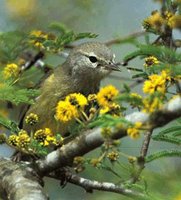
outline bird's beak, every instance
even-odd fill
[[[112,62],[113,63],[109,63],[106,67],[108,69],[114,71],[121,71],[121,68],[119,67],[120,65],[120,63],[116,63]]]

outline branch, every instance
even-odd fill
[[[73,173],[67,168],[62,168],[58,170],[53,172],[53,173],[48,174],[48,177],[50,177],[61,181],[61,184],[63,188],[67,182],[71,183],[77,186],[79,186],[85,189],[86,192],[91,193],[95,190],[111,192],[116,193],[129,197],[136,199],[138,198],[144,200],[150,199],[149,196],[143,193],[139,192],[133,190],[128,188],[129,187],[128,185],[120,184],[116,184],[109,182],[101,182],[94,180],[86,179],[79,176],[75,174],[71,174]]]
[[[148,130],[150,131],[147,131],[144,137],[144,139],[141,150],[140,155],[143,159],[147,154],[147,153],[149,146],[152,133],[152,130]]]
[[[77,185],[83,188],[87,191],[89,192],[93,190],[97,190],[111,192],[121,194],[130,197],[134,198],[145,199],[143,200],[149,199],[147,196],[142,193],[137,192],[130,189],[128,189],[123,185],[118,185],[108,182],[100,182],[93,180],[86,179],[73,174],[72,173],[68,180],[68,182],[72,183],[73,184]]]
[[[87,153],[101,146],[104,142],[104,138],[100,131],[103,129],[99,128],[95,128],[91,130],[88,130],[81,134],[72,141],[64,145],[60,148],[50,153],[44,158],[36,161],[37,168],[42,175],[44,175],[59,168],[66,166],[71,166],[73,161],[74,157],[78,156],[82,156]],[[162,110],[158,110],[158,111],[152,114],[141,112],[135,112],[125,117],[127,120],[133,123],[138,122],[138,121],[143,123],[149,125],[150,129],[157,128],[155,127],[160,127],[177,118],[181,116],[181,97],[179,96],[167,103]],[[127,136],[126,131],[123,127],[119,130],[113,130],[111,138],[113,139],[117,139]]]
[[[114,44],[118,44],[126,41],[127,40],[133,39],[137,37],[144,36],[142,35],[149,34],[144,31],[137,31],[139,32],[132,33],[129,35],[125,37],[121,37],[120,39],[120,37],[106,42],[104,43],[108,46],[110,46]]]
[[[42,185],[39,178],[35,173],[33,169],[34,168],[27,167],[27,164],[21,165],[23,164],[18,164],[9,160],[2,158],[0,158],[0,197],[3,197],[3,199],[20,200],[25,200],[23,199],[30,200],[34,199],[39,200],[47,200],[48,198],[43,190]]]
[[[145,166],[145,158],[147,154],[151,138],[151,137],[153,130],[150,130],[146,132],[144,138],[140,153],[140,157],[138,159],[138,167],[137,171],[133,174],[133,176],[128,182],[128,183],[133,184],[137,182],[138,181],[141,174]]]

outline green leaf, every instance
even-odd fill
[[[123,88],[125,89],[126,93],[130,93],[131,89],[130,88],[127,84],[123,84]]]
[[[152,139],[158,141],[162,141],[171,143],[179,145],[181,144],[181,139],[179,138],[173,137],[175,136],[161,135],[155,135],[157,136],[153,136]]]
[[[19,132],[19,128],[17,124],[15,122],[5,118],[2,116],[0,116],[0,124],[9,130],[14,133],[18,133]]]
[[[123,123],[125,125],[127,124],[128,125],[132,124],[124,118],[119,117],[115,117],[113,116],[108,114],[104,114],[104,115],[99,116],[97,119],[89,124],[88,127],[91,128],[99,126],[102,127],[114,127],[118,124]]]
[[[49,29],[56,31],[62,34],[65,34],[70,31],[66,26],[65,24],[56,22],[54,22],[49,25]]]
[[[175,127],[171,127],[164,130],[160,132],[159,131],[159,135],[171,134],[173,132],[180,130],[181,133],[181,126],[173,126]]]
[[[157,159],[164,157],[181,157],[181,151],[175,150],[168,150],[168,151],[166,150],[164,151],[158,152],[150,155],[146,157],[145,162],[146,160],[146,163],[150,162]]]
[[[135,96],[131,96],[130,93],[125,93],[120,95],[115,99],[122,102],[130,103],[132,105],[138,106],[142,106],[143,105],[142,98],[137,97]]]
[[[148,77],[147,73],[143,72],[144,73],[139,73],[135,75],[132,76],[133,80],[135,78],[140,78],[140,77],[145,79],[149,78]]]
[[[21,103],[24,103],[31,104],[35,101],[33,99],[37,96],[39,95],[39,91],[35,89],[20,89],[15,86],[8,85],[4,85],[1,89],[0,87],[0,100],[5,101],[9,101],[17,105]]]
[[[1,33],[0,36],[0,59],[1,63],[14,62],[14,61],[18,56],[24,52],[24,50],[28,48],[29,44],[28,45],[27,38],[28,38],[26,33],[18,31],[12,31],[10,32]]]
[[[124,62],[126,62],[126,63],[131,60],[139,56],[152,56],[150,55],[157,57],[157,59],[165,63],[165,62],[172,63],[176,63],[181,61],[181,54],[179,53],[177,53],[173,50],[164,46],[145,45],[138,45],[138,50],[135,51],[124,57]]]
[[[85,33],[80,33],[76,34],[76,38],[75,36],[76,40],[87,38],[95,38],[99,35],[93,33],[87,32],[83,32]]]

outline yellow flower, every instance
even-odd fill
[[[47,146],[51,144],[56,144],[56,138],[55,138],[53,133],[52,133],[51,129],[47,128],[43,129],[40,129],[36,131],[34,135],[34,139],[38,141],[42,146]]]
[[[162,13],[157,12],[159,11],[156,11],[152,12],[151,16],[150,16],[144,20],[143,25],[143,26],[145,29],[152,28],[157,29],[155,30],[161,31],[162,26],[163,26],[165,21],[164,20],[161,14]]]
[[[173,15],[173,16],[169,18],[168,23],[168,25],[172,28],[176,28],[180,29],[181,27],[181,15]]]
[[[133,127],[128,128],[127,131],[128,136],[129,136],[133,139],[137,139],[140,135],[140,130],[138,130],[142,127],[142,123],[140,122],[136,122]]]
[[[90,164],[94,167],[98,167],[102,164],[101,163],[100,159],[96,158],[92,158],[90,162]]]
[[[30,44],[32,44],[36,47],[40,48],[41,49],[45,49],[45,45],[44,47],[43,42],[49,39],[49,35],[44,32],[40,30],[34,30],[30,33],[30,37],[31,36],[34,38],[30,40]]]
[[[143,124],[141,123],[143,122],[136,122],[134,125],[134,127],[138,129],[141,128]]]
[[[17,146],[18,144],[18,139],[17,141],[18,137],[18,136],[14,134],[10,135],[8,139],[8,143],[13,146]]]
[[[166,11],[164,13],[164,17],[168,22],[170,18],[173,17],[174,14],[172,12]]]
[[[118,104],[114,103],[113,103],[109,105],[101,108],[99,112],[101,115],[103,114],[107,114],[105,113],[109,114],[108,113],[114,116],[119,116],[120,114],[120,106]]]
[[[177,195],[173,200],[181,200],[181,193]]]
[[[150,56],[146,58],[145,57],[145,61],[144,66],[147,67],[157,64],[159,64],[159,60],[155,57],[154,56]]]
[[[99,105],[103,107],[109,106],[109,105],[113,103],[114,98],[119,94],[119,92],[114,86],[110,85],[107,86],[102,88],[101,88],[97,95],[97,100]]]
[[[106,127],[102,128],[101,132],[102,136],[106,138],[110,138],[110,137],[112,134],[112,132],[110,127]]]
[[[56,108],[56,116],[55,116],[57,120],[59,120],[65,123],[70,121],[75,118],[78,117],[78,111],[76,107],[72,105],[69,101],[59,101]]]
[[[131,97],[130,101],[131,99],[130,104],[132,107],[138,107],[139,108],[141,104],[142,106],[142,96],[137,93],[130,93],[130,99]]]
[[[175,15],[172,13],[168,11],[167,10],[164,14],[165,20],[166,18],[166,24],[172,28],[181,28],[181,15]]]
[[[149,99],[147,98],[143,100],[143,106],[144,104],[143,112],[152,113],[157,110],[161,109],[163,104],[162,103],[160,99],[161,98],[156,97],[153,99]]]
[[[142,99],[142,96],[137,93],[130,93],[130,96],[134,98],[141,99]]]
[[[3,71],[3,76],[4,74],[5,79],[7,79],[11,77],[13,77],[13,78],[18,76],[20,72],[20,70],[19,66],[14,63],[10,63],[12,64],[7,64]]]
[[[41,49],[45,49],[44,45],[40,42],[36,41],[34,42],[34,46]]]
[[[26,115],[25,122],[30,125],[35,125],[39,120],[38,115],[34,113],[30,113],[27,117]]]
[[[73,163],[74,164],[76,165],[83,164],[85,161],[84,157],[80,156],[78,156],[74,158]]]
[[[168,74],[164,69],[161,74],[161,75],[154,74],[149,76],[149,80],[146,80],[144,83],[143,88],[143,92],[146,93],[152,94],[157,91],[164,94],[166,90],[166,81],[169,80],[170,80],[170,76]]]
[[[129,135],[132,139],[136,139],[139,138],[140,134],[139,130],[135,128],[128,128],[127,131],[128,137]]]
[[[106,106],[106,107],[101,108],[99,114],[100,112],[100,115],[108,113],[110,111],[110,107]]]
[[[40,30],[33,30],[32,32],[31,30],[30,36],[35,36],[33,37],[41,38],[48,39],[48,34],[47,34],[44,32]]]
[[[65,100],[66,101],[70,102],[70,104],[79,108],[84,108],[88,103],[87,98],[83,95],[79,93],[75,93],[68,95]]]
[[[27,148],[30,143],[30,138],[28,134],[25,130],[21,130],[18,134],[17,139],[17,146],[21,148]]]
[[[89,102],[95,102],[97,99],[97,95],[95,94],[89,94],[87,98]]]
[[[109,152],[107,155],[107,158],[112,162],[117,161],[119,157],[119,153],[116,151],[111,151],[113,152]]]

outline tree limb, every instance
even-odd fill
[[[91,130],[88,130],[81,134],[76,138],[72,141],[66,144],[59,149],[50,153],[43,159],[36,161],[37,168],[43,175],[59,168],[66,166],[71,166],[73,161],[74,157],[78,156],[82,156],[87,153],[101,146],[104,142],[104,138],[100,131],[103,129],[99,128],[95,128]],[[152,128],[160,127],[177,118],[181,116],[181,97],[179,96],[166,104],[163,109],[156,112],[152,114],[141,112],[135,112],[125,117],[127,120],[133,123],[138,122],[138,121],[143,123],[149,125],[149,129],[154,129]],[[126,129],[122,128],[118,130],[117,129],[113,130],[112,135],[112,139],[118,139],[126,136]]]
[[[83,188],[87,191],[97,190],[111,192],[120,194],[133,198],[145,199],[143,200],[150,199],[147,196],[142,193],[134,191],[125,187],[125,186],[120,184],[118,185],[115,184],[110,182],[100,182],[93,180],[86,179],[78,176],[74,174],[73,173],[67,181],[73,184],[77,185]]]
[[[0,158],[0,195],[4,200],[8,199],[13,200],[34,200],[32,199],[41,200],[47,200],[48,198],[44,191],[43,190],[42,183],[40,183],[40,180],[33,168],[27,166],[27,164],[16,163],[10,160],[2,158]]]

